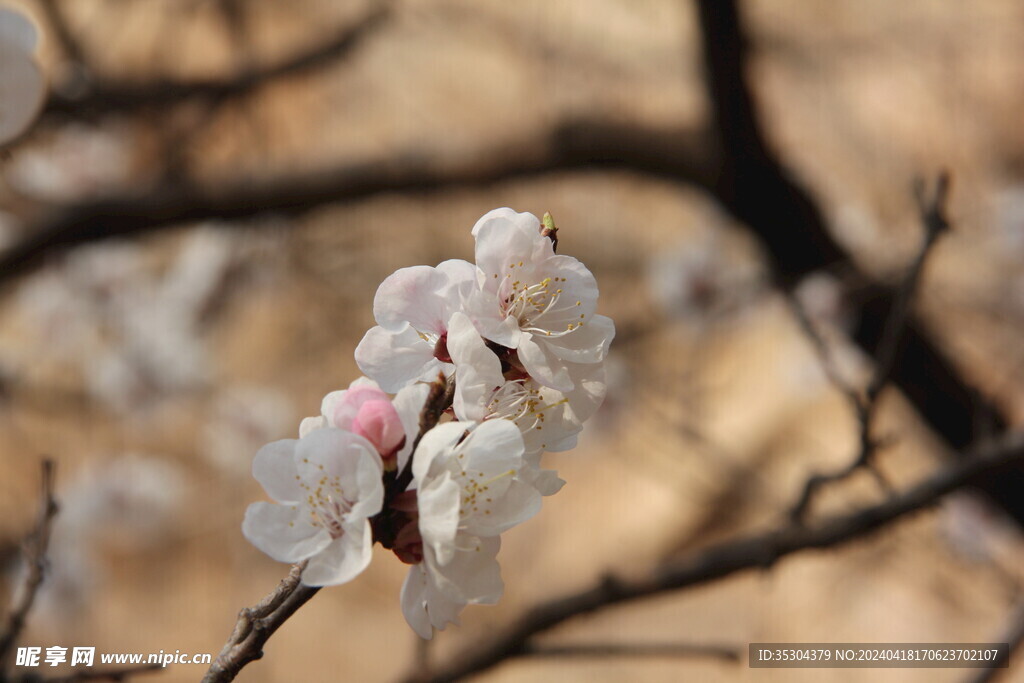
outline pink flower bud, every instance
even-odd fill
[[[405,440],[405,431],[398,414],[390,400],[386,398],[366,401],[359,406],[358,411],[351,423],[351,431],[362,436],[375,445],[382,458],[386,460],[393,458]]]

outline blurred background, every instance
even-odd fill
[[[245,507],[264,495],[249,473],[253,454],[265,442],[295,436],[301,417],[318,414],[321,397],[357,377],[353,349],[370,325],[376,285],[397,268],[473,256],[472,224],[492,207],[553,214],[560,229],[559,251],[583,260],[601,285],[600,311],[616,320],[606,403],[573,452],[545,457],[569,483],[534,520],[507,533],[500,556],[507,593],[497,608],[474,607],[424,650],[404,622],[397,598],[407,568],[378,546],[371,568],[351,584],[323,591],[282,628],[241,678],[248,681],[396,680],[424,662],[443,663],[542,600],[587,587],[608,571],[634,577],[659,562],[744,533],[780,527],[810,474],[843,466],[858,452],[858,423],[785,299],[793,295],[824,332],[836,370],[856,383],[870,375],[870,356],[855,343],[858,310],[848,271],[888,286],[898,281],[923,239],[910,183],[947,167],[954,176],[949,213],[955,228],[930,253],[913,316],[959,378],[998,411],[999,426],[1024,418],[1024,87],[1024,5],[1016,0],[973,2],[743,0],[741,19],[750,44],[746,71],[770,149],[812,200],[846,260],[778,273],[780,250],[764,246],[757,216],[782,231],[796,215],[746,216],[713,171],[664,166],[659,155],[716,154],[715,109],[705,77],[705,49],[696,3],[664,0],[334,2],[330,0],[27,0],[9,3],[33,17],[43,34],[39,55],[52,91],[35,126],[0,158],[0,410],[0,563],[13,587],[21,541],[37,514],[40,457],[56,459],[59,502],[46,581],[22,645],[94,645],[98,652],[219,652],[240,609],[265,595],[287,571],[247,543],[239,530]],[[595,613],[544,635],[544,643],[720,643],[745,649],[748,642],[976,642],[1001,640],[1024,580],[1021,526],[983,495],[963,493],[861,542],[789,556],[773,568]],[[960,681],[966,670],[756,670],[711,658],[515,659],[480,676],[489,681],[755,680]],[[885,391],[877,414],[878,470],[898,489],[947,463],[952,444],[897,391]],[[868,473],[822,491],[810,518],[852,510],[886,495]],[[205,667],[173,664],[153,681],[197,680]]]

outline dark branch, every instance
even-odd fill
[[[45,579],[46,554],[51,534],[52,522],[58,511],[58,506],[54,497],[54,462],[48,459],[42,462],[41,508],[36,526],[24,543],[25,576],[17,600],[0,633],[0,678],[6,670],[9,656],[25,626],[28,616],[40,587]]]
[[[1017,433],[979,449],[904,492],[894,495],[881,503],[863,508],[851,514],[833,517],[814,527],[793,524],[785,528],[722,543],[677,561],[666,563],[645,578],[629,580],[608,576],[593,587],[534,607],[510,627],[486,642],[473,644],[449,666],[409,680],[436,683],[457,680],[488,669],[504,661],[521,656],[527,651],[532,638],[573,618],[622,603],[708,583],[744,570],[770,567],[786,556],[807,550],[829,548],[866,536],[910,514],[934,505],[945,495],[975,482],[980,476],[1001,473],[1024,463],[1024,434]]]
[[[791,518],[796,521],[802,520],[818,491],[827,484],[843,481],[860,470],[868,469],[884,487],[885,481],[873,463],[880,445],[871,433],[879,402],[880,394],[890,379],[903,335],[912,311],[912,305],[927,259],[940,236],[949,230],[950,226],[946,211],[950,180],[947,173],[938,177],[933,198],[926,199],[919,185],[916,192],[924,233],[923,242],[898,290],[888,315],[876,354],[874,371],[862,398],[840,378],[834,368],[830,370],[831,362],[828,352],[810,321],[802,319],[804,329],[812,338],[828,374],[852,404],[859,424],[859,449],[855,458],[848,464],[833,472],[815,474],[807,479],[800,496],[791,513]]]
[[[289,574],[276,589],[251,608],[243,608],[240,612],[233,632],[222,650],[202,680],[206,683],[232,681],[245,665],[263,656],[263,647],[272,634],[304,604],[321,589],[304,585],[299,582],[306,563],[304,562],[292,566]]]
[[[341,29],[329,39],[273,65],[244,71],[235,77],[223,79],[178,80],[168,79],[140,82],[124,82],[110,81],[98,82],[84,94],[74,97],[53,94],[44,109],[44,116],[53,115],[80,117],[104,115],[112,113],[131,114],[140,110],[175,106],[185,102],[197,100],[219,100],[246,95],[269,83],[331,66],[353,51],[384,25],[391,12],[391,1],[387,0],[375,4],[362,18],[352,25]]]
[[[753,89],[748,79],[749,45],[741,20],[738,0],[695,0],[701,27],[704,59],[718,145],[717,175],[710,189],[718,200],[760,237],[772,260],[777,279],[787,290],[808,273],[843,263],[856,283],[871,282],[875,279],[860,271],[833,239],[812,197],[777,159],[760,126]],[[932,340],[928,329],[918,316],[910,316],[892,360],[891,380],[912,403],[925,422],[945,440],[951,451],[965,451],[977,438],[976,417],[982,415],[997,433],[1007,425],[997,409],[977,392]],[[859,319],[852,335],[855,342],[872,357],[877,357],[886,339],[886,326],[898,298],[898,289],[879,282],[864,292],[858,307]],[[980,481],[979,487],[1024,526],[1024,472],[1010,472],[1003,478]]]
[[[509,141],[484,150],[459,164],[444,164],[411,152],[385,161],[342,166],[320,172],[263,180],[248,180],[229,186],[207,190],[196,187],[168,187],[141,194],[118,196],[55,208],[26,231],[27,238],[0,254],[0,282],[37,268],[47,256],[76,246],[113,237],[125,237],[201,220],[237,221],[264,213],[297,215],[328,204],[343,204],[390,192],[421,193],[461,187],[484,187],[502,181],[554,171],[606,164],[619,165],[667,177],[688,177],[699,184],[713,172],[703,165],[703,136],[698,132],[652,130],[581,121],[558,126],[546,137]]]

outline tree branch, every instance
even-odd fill
[[[320,589],[303,585],[300,581],[306,561],[292,566],[289,574],[276,589],[251,608],[244,608],[240,611],[234,630],[229,639],[203,678],[203,683],[219,683],[233,680],[245,665],[262,657],[262,648],[273,633],[304,604],[310,600]]]
[[[919,183],[915,192],[924,232],[922,244],[896,294],[893,305],[889,312],[875,358],[875,369],[862,398],[840,378],[834,369],[826,371],[853,406],[859,425],[859,451],[852,461],[834,472],[815,474],[807,479],[800,496],[790,515],[794,521],[802,520],[820,487],[844,480],[862,469],[868,469],[884,487],[885,480],[873,464],[880,443],[871,434],[881,392],[891,377],[903,334],[912,311],[912,302],[923,272],[926,261],[938,239],[951,228],[946,212],[950,178],[945,172],[937,180],[934,194],[931,199],[925,198],[923,188]],[[827,349],[809,320],[802,319],[804,330],[813,337],[823,365],[832,366]]]
[[[9,657],[24,627],[38,591],[45,578],[46,554],[51,534],[52,522],[58,511],[58,506],[54,497],[54,475],[55,465],[52,460],[47,459],[42,462],[41,508],[36,526],[27,538],[24,544],[25,576],[14,606],[0,634],[0,678],[7,669]]]
[[[831,517],[814,528],[793,524],[785,528],[724,542],[677,561],[666,563],[642,579],[628,580],[609,576],[588,589],[543,603],[528,611],[511,626],[486,642],[472,644],[448,666],[408,680],[435,683],[454,681],[488,669],[506,660],[522,656],[527,652],[531,639],[571,619],[618,604],[708,583],[747,569],[769,568],[786,556],[807,550],[833,547],[868,535],[910,514],[934,505],[945,495],[974,483],[982,476],[1000,473],[1024,463],[1024,433],[1014,433],[975,451],[909,489],[875,505],[864,507],[850,514]]]
[[[392,0],[384,0],[377,3],[362,17],[352,25],[340,29],[329,39],[275,64],[259,68],[246,70],[231,78],[186,80],[164,79],[142,82],[120,81],[98,81],[86,93],[76,96],[67,96],[56,93],[52,94],[43,111],[43,117],[94,117],[113,113],[132,114],[141,110],[174,106],[193,100],[220,100],[244,96],[269,83],[331,66],[352,52],[384,25],[392,13]]]
[[[209,190],[193,186],[158,188],[143,194],[134,193],[52,208],[25,232],[27,237],[0,254],[0,282],[31,271],[42,263],[45,257],[79,245],[113,237],[125,237],[201,220],[236,221],[265,213],[300,214],[328,204],[343,204],[390,192],[425,193],[462,187],[484,187],[498,182],[574,168],[615,165],[673,178],[688,177],[699,184],[714,173],[705,163],[705,146],[701,132],[642,128],[583,120],[565,122],[544,136],[499,143],[458,163],[444,163],[425,158],[422,154],[406,153],[384,161],[345,165],[319,172],[260,180],[247,179],[233,185]]]

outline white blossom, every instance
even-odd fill
[[[518,360],[529,375],[541,384],[563,391],[570,391],[575,387],[564,362],[597,363],[603,360],[615,331],[611,319],[595,314],[598,295],[596,281],[588,269],[575,258],[555,254],[551,240],[540,234],[540,222],[534,215],[504,208],[492,211],[481,218],[472,230],[476,240],[476,259],[478,286],[466,300],[465,310],[483,337],[505,347],[517,350]]]
[[[368,331],[357,347],[355,354],[356,361],[363,373],[377,382],[383,390],[392,393],[419,379],[434,379],[440,371],[450,376],[452,368],[445,346],[449,317],[460,308],[462,298],[475,281],[475,268],[464,260],[448,260],[435,267],[417,266],[400,269],[383,281],[374,297],[374,315],[378,325]]]
[[[442,630],[447,623],[456,622],[461,607],[467,604],[491,604],[500,597],[502,587],[495,557],[498,549],[497,536],[504,531],[532,517],[540,508],[540,493],[519,475],[524,465],[522,440],[519,430],[508,420],[496,420],[479,424],[459,422],[445,423],[434,428],[423,437],[413,457],[413,485],[417,492],[419,527],[423,548],[423,561],[411,568],[402,595],[403,610],[409,623],[422,637],[431,637],[426,623]]]
[[[282,440],[266,445],[256,454],[252,473],[277,504],[259,502],[249,505],[243,524],[243,533],[255,546],[279,562],[310,560],[301,578],[306,585],[320,586],[345,583],[363,571],[371,559],[372,539],[369,518],[379,512],[383,504],[382,461],[374,446],[363,437],[338,429],[315,429],[304,438]]]

